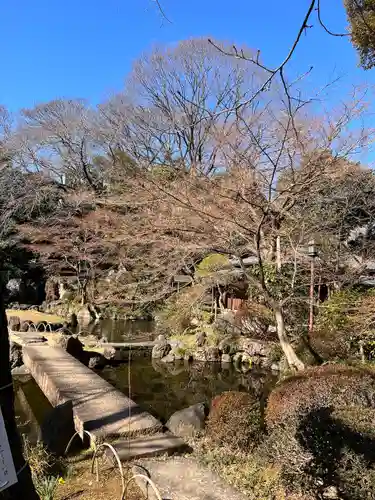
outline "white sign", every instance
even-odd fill
[[[0,407],[0,492],[6,489],[14,484],[18,481],[8,440],[7,434],[5,429],[5,425],[2,413]]]

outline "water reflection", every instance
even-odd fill
[[[153,340],[155,335],[155,324],[153,321],[141,320],[129,321],[131,320],[118,320],[104,319],[97,322],[94,322],[84,327],[77,327],[77,333],[79,332],[84,335],[94,335],[100,338],[105,338],[108,342],[141,341],[146,341]]]
[[[138,357],[130,365],[125,364],[115,368],[105,368],[101,374],[105,379],[134,400],[145,410],[150,412],[165,423],[172,413],[178,410],[200,402],[210,403],[213,397],[225,391],[235,390],[255,393],[257,397],[262,398],[276,382],[275,376],[269,373],[261,372],[250,372],[245,374],[237,371],[230,365],[224,368],[218,363],[195,363],[191,364],[184,362],[169,364],[147,358]]]

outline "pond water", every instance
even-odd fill
[[[83,328],[78,327],[78,331],[84,334],[89,334],[106,338],[108,342],[140,341],[154,340],[155,334],[155,322],[146,320],[136,320],[132,321],[128,320],[118,320],[104,319],[91,324]]]
[[[17,376],[13,378],[14,385],[16,421],[20,434],[25,434],[31,443],[35,444],[41,437],[41,426],[46,416],[53,408],[35,381],[31,376]]]
[[[220,363],[190,363],[182,362],[170,364],[155,360],[151,360],[149,356],[140,356],[132,360],[130,364],[123,364],[115,368],[106,368],[99,374],[105,379],[136,402],[144,409],[165,423],[173,412],[197,403],[204,402],[209,404],[213,397],[225,391],[232,390],[255,393],[261,399],[276,382],[276,377],[269,373],[252,371],[245,374],[237,371],[231,366],[224,369]]]

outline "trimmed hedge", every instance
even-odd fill
[[[266,410],[266,421],[269,434],[262,446],[263,453],[270,459],[282,467],[284,480],[291,486],[301,488],[308,493],[320,494],[326,486],[336,486],[344,499],[359,500],[364,498],[375,499],[375,490],[371,484],[375,476],[374,470],[375,460],[375,372],[365,368],[341,365],[325,365],[308,369],[302,373],[287,379],[274,389],[270,394]]]
[[[263,428],[261,410],[259,400],[249,393],[232,391],[228,391],[221,394],[213,399],[207,422],[206,430],[207,434],[214,442],[234,448],[242,449],[246,450],[253,447],[257,443]]]

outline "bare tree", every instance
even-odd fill
[[[234,123],[232,110],[240,103],[252,94],[262,80],[264,70],[251,68],[246,61],[228,58],[205,39],[193,39],[181,42],[174,47],[158,47],[138,60],[134,65],[123,93],[118,95],[101,107],[103,130],[107,130],[108,139],[138,160],[160,165],[183,169],[192,173],[203,172],[209,174],[220,168],[220,143],[233,132]],[[244,120],[261,112],[257,108],[259,102],[255,101],[250,105],[242,107],[241,115]],[[242,51],[250,56],[251,51],[244,47]],[[272,92],[269,88],[269,99]]]
[[[305,102],[297,101],[292,110],[286,101],[284,112],[275,111],[275,106],[262,106],[262,123],[257,119],[255,126],[238,115],[235,125],[235,132],[219,145],[220,154],[224,160],[225,167],[212,176],[212,169],[201,168],[195,177],[183,171],[174,179],[155,180],[152,168],[144,169],[143,184],[150,192],[159,193],[159,203],[154,203],[158,216],[154,215],[154,232],[160,231],[165,237],[180,235],[182,245],[187,240],[197,251],[204,249],[237,256],[248,281],[257,289],[273,312],[280,343],[290,366],[296,369],[302,369],[304,365],[297,355],[288,336],[285,320],[285,311],[293,297],[300,292],[294,285],[296,275],[290,275],[290,283],[286,287],[282,264],[295,260],[297,247],[307,243],[314,234],[311,228],[297,225],[293,210],[297,202],[305,198],[307,192],[339,166],[342,159],[355,152],[369,138],[365,135],[348,132],[350,123],[363,112],[362,94],[358,94],[333,120],[331,116],[314,118],[303,113]],[[242,264],[244,254],[254,255],[258,262],[255,268],[249,269]],[[273,282],[279,282],[281,286],[272,286],[269,279],[270,272],[274,274]],[[327,156],[327,150],[336,152]],[[300,270],[307,267],[299,264]]]
[[[14,164],[28,171],[39,171],[50,175],[54,180],[70,186],[85,186],[99,192],[102,187],[102,178],[100,170],[93,160],[96,154],[100,154],[101,150],[95,140],[95,112],[82,100],[65,100],[61,99],[38,105],[32,109],[24,109],[21,113],[21,120],[12,141]]]

